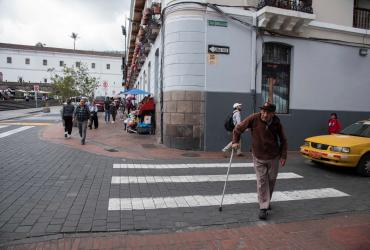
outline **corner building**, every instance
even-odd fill
[[[231,111],[233,102],[241,102],[243,106],[242,117],[258,111],[260,106],[269,99],[277,105],[277,112],[285,128],[290,150],[297,150],[302,143],[305,137],[327,133],[327,123],[330,113],[337,112],[343,127],[359,120],[368,119],[370,115],[370,55],[367,55],[370,49],[370,2],[365,0],[308,0],[284,1],[280,0],[200,1],[160,1],[160,12],[156,1],[132,0],[127,65],[128,72],[126,86],[144,89],[153,94],[156,101],[156,133],[159,141],[172,148],[212,151],[220,150],[231,138],[224,128],[224,120]],[[244,140],[244,150],[250,148],[250,138],[246,133]]]

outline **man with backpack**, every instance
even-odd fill
[[[247,129],[251,130],[252,144],[252,150],[254,167],[257,179],[257,187],[258,199],[260,210],[259,215],[259,219],[266,220],[268,215],[267,211],[271,210],[270,201],[271,200],[278,173],[279,165],[284,166],[287,158],[287,142],[283,128],[279,118],[275,115],[276,107],[274,104],[267,102],[260,108],[260,112],[251,115],[246,118],[235,127],[233,131],[233,141],[232,148],[235,149],[240,147],[239,140],[242,133]]]
[[[240,113],[242,109],[242,104],[240,103],[234,103],[233,106],[233,113],[228,116],[225,122],[225,129],[230,132],[232,132],[235,126],[241,122],[241,115]],[[222,149],[222,153],[223,151],[225,157],[227,157],[227,153],[232,150],[232,141],[231,141]],[[240,146],[237,150],[237,154],[238,156],[242,156],[241,148]],[[239,145],[241,145],[241,143],[239,140]]]

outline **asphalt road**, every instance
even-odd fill
[[[218,212],[218,204],[224,183],[222,178],[227,170],[227,159],[217,161],[192,158],[172,161],[139,161],[101,156],[41,140],[38,133],[50,123],[60,122],[59,114],[34,114],[34,115],[0,123],[0,244],[17,239],[61,233],[154,230],[173,230],[220,225],[290,222],[295,220],[322,218],[328,215],[338,213],[355,213],[361,211],[369,211],[370,207],[369,193],[370,179],[356,175],[353,170],[318,166],[306,161],[297,154],[291,154],[286,166],[280,170],[280,176],[285,178],[277,180],[272,208],[268,222],[259,222],[258,217],[258,207],[255,196],[256,186],[253,176],[253,168],[243,160],[238,159],[238,163],[246,163],[232,165],[230,174],[232,178],[228,183],[223,211]]]

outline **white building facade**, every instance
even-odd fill
[[[220,150],[231,138],[223,127],[225,118],[232,110],[232,103],[243,102],[243,118],[256,111],[268,99],[277,105],[277,113],[285,127],[290,150],[298,150],[305,137],[327,133],[327,123],[330,113],[336,112],[344,126],[370,117],[370,55],[366,55],[370,49],[370,21],[368,17],[370,12],[369,0],[313,0],[281,1],[277,0],[203,1],[162,1],[161,31],[154,41],[148,41],[147,35],[150,31],[150,21],[146,24],[145,18],[154,19],[158,18],[153,14],[153,1],[132,0],[130,43],[128,59],[129,72],[128,77],[129,86],[142,88],[152,93],[157,103],[157,135],[159,141],[170,147],[185,149],[208,150]],[[245,135],[245,150],[250,147],[250,139]],[[148,54],[143,53],[148,43],[151,48]],[[148,9],[152,10],[151,16],[147,17]]]
[[[83,64],[87,68],[90,75],[98,79],[99,85],[95,92],[95,96],[116,96],[122,89],[122,54],[116,53],[88,51],[46,47],[41,47],[0,43],[0,74],[3,82],[20,82],[36,84],[39,83],[51,83],[51,72],[48,72],[48,69],[54,69],[53,74],[62,74],[64,64],[68,67],[78,67]]]

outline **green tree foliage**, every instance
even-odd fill
[[[61,96],[64,100],[71,97],[76,96],[80,96],[93,97],[94,91],[98,86],[98,79],[89,75],[87,66],[81,63],[80,67],[73,67],[75,66],[70,67],[64,66],[63,70],[61,75],[55,73],[55,69],[51,69],[47,70],[52,74],[51,80],[54,85],[55,91],[57,95]]]

